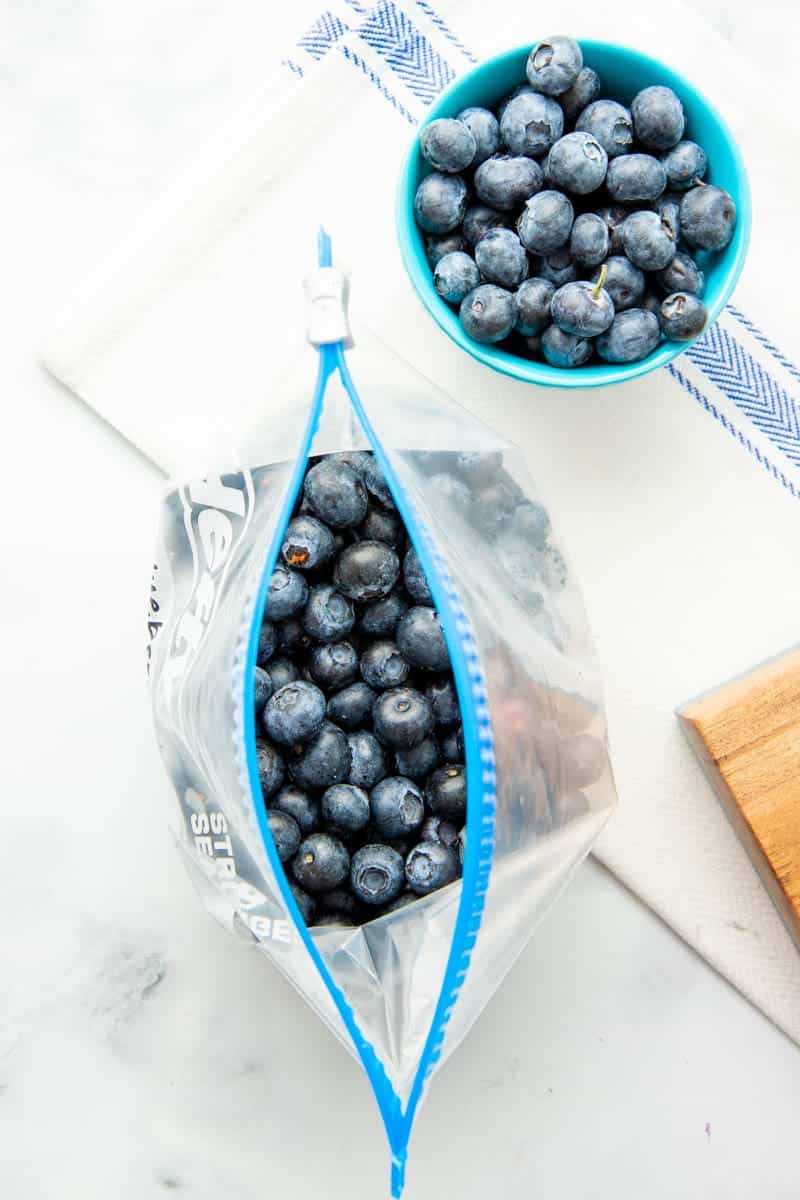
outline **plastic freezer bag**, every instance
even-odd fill
[[[176,835],[187,866],[212,914],[264,952],[362,1064],[383,1117],[392,1157],[391,1195],[402,1193],[408,1142],[417,1109],[434,1071],[466,1034],[604,824],[616,799],[607,754],[600,680],[580,596],[550,521],[517,450],[386,350],[375,382],[374,359],[359,391],[359,347],[347,352],[341,278],[330,265],[329,242],[321,237],[320,270],[310,280],[312,338],[319,348],[318,377],[301,399],[292,397],[285,418],[252,438],[247,466],[169,490],[164,502],[152,599],[150,670],[155,724],[163,757],[176,789],[182,818]],[[462,879],[358,927],[306,927],[272,842],[256,759],[253,677],[269,586],[286,526],[295,509],[309,456],[362,448],[373,451],[423,567],[446,639],[462,717],[467,805]],[[497,505],[497,483],[502,498],[523,509],[525,519],[509,523],[508,503]]]

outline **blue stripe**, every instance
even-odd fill
[[[297,44],[315,59],[320,60],[342,38],[350,27],[331,11],[325,11],[320,15],[312,26],[302,35]]]
[[[341,51],[347,60],[360,69],[398,113],[402,116],[412,125],[417,125],[417,120],[388,89],[380,78],[366,62],[349,45],[345,44],[340,47]]]
[[[392,0],[380,0],[358,31],[359,36],[382,57],[394,72],[420,101],[428,105],[455,76],[451,67],[416,28],[406,14],[399,9]]]
[[[457,36],[450,28],[443,19],[426,0],[416,0],[416,4],[438,30],[472,63],[477,63],[478,59],[471,51],[467,49]]]
[[[732,304],[728,304],[727,309],[744,328],[748,330],[757,341],[791,374],[800,382],[800,369],[784,355],[782,351],[740,310]]]
[[[291,59],[282,59],[282,65],[286,67],[296,75],[302,78],[304,75],[304,70],[298,63]]]

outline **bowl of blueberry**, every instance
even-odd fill
[[[720,115],[695,87],[667,66],[634,50],[606,43],[555,36],[489,59],[457,80],[433,106],[404,163],[398,192],[397,227],[402,256],[414,288],[438,324],[457,344],[481,362],[515,378],[544,385],[580,387],[609,385],[641,375],[674,359],[717,318],[734,289],[746,256],[751,220],[749,187],[740,151]]]

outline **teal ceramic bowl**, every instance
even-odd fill
[[[717,318],[732,293],[742,269],[748,245],[751,222],[751,202],[745,167],[735,142],[720,114],[690,82],[662,63],[639,52],[613,44],[581,40],[585,63],[595,69],[603,80],[603,94],[628,105],[637,91],[651,84],[663,84],[673,88],[683,102],[687,120],[685,136],[704,146],[709,158],[708,180],[730,192],[738,208],[737,226],[731,243],[720,254],[702,254],[699,259],[706,276],[705,302],[709,311],[709,324]],[[421,156],[416,136],[401,172],[397,202],[397,230],[402,257],[412,283],[421,300],[444,332],[468,354],[495,370],[521,380],[547,386],[579,388],[606,385],[630,379],[663,366],[685,351],[690,343],[662,342],[650,356],[636,363],[616,365],[599,364],[566,371],[516,355],[503,348],[476,343],[464,333],[455,310],[440,298],[433,287],[432,272],[425,253],[424,235],[414,220],[413,203],[417,185],[430,169]],[[524,46],[487,60],[455,81],[432,107],[425,121],[454,116],[467,106],[480,105],[494,108],[511,89],[525,80],[525,64],[531,47]]]

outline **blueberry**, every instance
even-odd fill
[[[464,219],[463,226],[464,237],[469,244],[475,245],[485,233],[491,229],[506,227],[507,216],[484,204],[476,204],[467,209]]]
[[[524,156],[495,155],[488,159],[477,168],[474,179],[475,193],[484,203],[497,210],[508,211],[516,208],[540,189],[543,182],[543,171],[537,162]]]
[[[707,155],[701,147],[692,141],[681,141],[660,157],[667,174],[668,186],[676,191],[681,192],[692,187],[705,176],[708,164]]]
[[[305,922],[309,926],[313,924],[316,913],[316,904],[314,899],[300,887],[297,883],[290,881],[289,886],[302,917]]]
[[[281,623],[278,627],[278,644],[284,656],[296,657],[305,653],[311,645],[311,639],[304,629],[301,619],[291,618]],[[292,677],[297,678],[299,674],[293,666],[295,673]],[[273,680],[276,689],[280,685]],[[285,657],[281,661],[287,661]],[[288,678],[283,682],[289,682]]]
[[[370,818],[370,799],[366,792],[360,787],[347,783],[333,785],[324,792],[320,805],[323,818],[331,831],[342,836],[348,836],[357,833],[366,827]]]
[[[474,168],[497,152],[500,138],[498,121],[494,114],[487,109],[479,107],[468,107],[457,114],[457,119],[466,125],[473,137],[477,148],[469,165]]]
[[[542,335],[542,352],[545,359],[551,366],[562,368],[578,367],[584,365],[592,357],[592,347],[590,342],[560,329],[557,325],[553,324],[548,327]]]
[[[296,667],[284,658],[274,658],[269,662],[266,672],[270,681],[270,695],[282,687],[298,678],[299,674]]]
[[[257,716],[261,714],[262,710],[272,694],[274,689],[271,677],[264,669],[256,666],[254,670],[254,709]]]
[[[475,246],[475,261],[483,279],[509,289],[515,288],[528,274],[528,260],[527,255],[517,235],[511,230],[503,228],[496,228],[488,231]]]
[[[389,903],[397,897],[403,888],[404,882],[404,865],[402,857],[390,847],[385,845],[366,845],[353,855],[350,873],[351,891],[362,903],[376,907]]]
[[[300,787],[312,790],[321,790],[348,779],[351,762],[350,749],[346,734],[335,726],[326,722],[316,737],[304,746],[298,744],[294,749],[289,764],[290,776]]]
[[[548,181],[577,195],[585,195],[601,186],[605,177],[608,165],[608,157],[602,146],[591,134],[577,130],[562,137],[552,147],[546,160],[545,173]]]
[[[467,124],[456,119],[440,118],[425,125],[420,134],[420,149],[423,156],[438,172],[456,173],[462,171],[472,163],[477,151],[476,141]]]
[[[660,271],[671,262],[676,252],[676,246],[670,232],[656,212],[640,211],[631,214],[623,224],[622,235],[626,257],[636,266],[647,271]]]
[[[433,598],[423,569],[416,550],[412,545],[407,551],[403,561],[403,573],[406,589],[411,597],[419,604],[433,604]]]
[[[680,221],[680,207],[682,196],[673,192],[666,192],[655,202],[655,210],[661,218],[662,222],[675,241],[677,246],[681,236]]]
[[[538,158],[543,157],[562,134],[564,122],[563,110],[556,101],[535,92],[523,92],[505,106],[500,123],[500,134],[503,142],[512,154]]]
[[[364,472],[372,456],[371,452],[366,450],[358,450],[353,449],[335,452],[325,455],[325,461],[334,464],[344,464],[354,470],[357,475],[363,478]]]
[[[637,303],[637,307],[653,312],[660,319],[661,297],[649,292]]]
[[[327,706],[327,717],[333,723],[348,731],[356,729],[364,723],[370,715],[376,696],[370,687],[361,680],[348,685],[329,698]]]
[[[621,230],[624,222],[631,213],[621,205],[603,206],[597,210],[597,215],[603,220],[607,227],[609,235],[609,254],[614,255],[623,254]]]
[[[559,95],[567,91],[575,82],[583,66],[583,56],[579,45],[574,39],[563,36],[553,36],[537,43],[531,50],[526,65],[526,75],[530,84],[536,91],[552,96]]]
[[[272,657],[277,647],[278,637],[277,631],[274,625],[269,621],[264,621],[261,626],[257,656],[257,662],[260,667],[265,668]]]
[[[646,281],[644,273],[623,255],[612,255],[605,264],[607,270],[604,286],[611,298],[617,312],[637,306],[645,292]],[[592,274],[592,280],[595,284],[599,280],[600,268]]]
[[[541,549],[538,561],[539,578],[552,590],[560,590],[565,586],[567,577],[567,567],[563,556],[556,546],[548,544]]]
[[[320,642],[332,642],[340,640],[352,630],[355,620],[355,616],[352,601],[339,590],[330,584],[320,583],[311,588],[302,619],[303,627],[308,635]],[[371,545],[374,543],[360,543],[359,545]]]
[[[466,826],[464,826],[459,833],[455,848],[460,864],[463,866],[466,854],[467,834]]]
[[[464,765],[457,763],[451,763],[437,768],[428,779],[425,790],[426,799],[431,810],[434,814],[455,822],[463,820],[466,810],[466,775]]]
[[[411,851],[405,865],[405,874],[408,885],[418,895],[427,895],[452,882],[459,877],[459,865],[457,856],[452,849],[439,842],[422,842]]]
[[[307,836],[318,828],[319,822],[319,804],[305,792],[293,784],[285,784],[272,799],[270,807],[287,814],[296,822],[303,836]]]
[[[344,549],[337,560],[334,570],[334,581],[338,590],[351,599],[360,602],[372,600],[386,595],[393,589],[400,572],[400,563],[397,555],[390,546],[378,541],[365,540],[354,544]]]
[[[271,620],[281,621],[300,611],[305,604],[308,596],[308,585],[303,575],[280,564],[273,570],[267,603],[267,611]]]
[[[434,172],[422,179],[417,189],[414,202],[414,210],[417,223],[426,232],[436,234],[448,233],[456,229],[463,219],[467,207],[468,193],[466,183],[459,177],[438,172]]]
[[[299,846],[301,838],[300,828],[293,818],[280,810],[272,810],[267,813],[269,827],[278,857],[282,863],[288,861],[296,852]]]
[[[317,900],[320,912],[326,916],[335,915],[354,921],[358,918],[358,902],[348,889],[349,878],[344,886],[319,894]]]
[[[442,756],[449,763],[463,762],[464,756],[463,733],[461,725],[460,725],[441,739],[440,746]]]
[[[282,687],[269,700],[264,710],[262,722],[267,733],[273,741],[283,745],[293,745],[313,737],[321,728],[325,717],[326,703],[322,692],[313,684],[299,679]]]
[[[459,833],[458,827],[440,816],[432,815],[426,818],[420,830],[420,840],[437,842],[454,849],[458,841]]]
[[[362,788],[370,789],[386,776],[386,767],[383,749],[375,737],[365,729],[348,734],[351,757],[351,767],[347,782]]]
[[[527,201],[519,217],[517,227],[521,242],[528,250],[540,254],[546,254],[563,246],[568,242],[574,218],[574,210],[569,200],[563,193],[553,190],[546,190],[540,192]]]
[[[476,495],[471,508],[471,517],[473,525],[486,537],[492,537],[509,521],[516,502],[512,491],[503,480],[498,480],[495,484],[483,489]]]
[[[397,628],[397,644],[404,658],[414,666],[429,670],[446,670],[449,665],[449,654],[438,614],[433,608],[426,606],[418,606],[410,609],[401,619]]]
[[[705,326],[708,315],[706,307],[696,295],[685,292],[677,292],[666,297],[661,305],[660,314],[661,328],[667,339],[681,341],[690,340],[698,336]]]
[[[388,510],[376,504],[371,504],[368,510],[366,518],[358,528],[357,532],[359,539],[380,541],[396,549],[404,540],[405,534],[403,525],[396,511]]]
[[[439,748],[434,737],[429,736],[416,746],[405,749],[398,750],[395,755],[395,766],[399,775],[417,782],[423,781],[440,762],[440,755]]]
[[[430,477],[430,485],[435,491],[439,500],[450,506],[462,516],[467,513],[471,500],[469,489],[462,480],[447,474],[438,474]]]
[[[459,476],[471,489],[480,489],[488,486],[495,482],[502,467],[503,459],[502,451],[467,451],[456,454],[455,467]],[[412,590],[407,581],[406,586],[414,598],[426,602],[423,598]]]
[[[292,863],[292,871],[299,885],[312,893],[327,892],[340,886],[347,877],[350,867],[350,859],[345,847],[337,838],[325,833],[315,833],[303,840]]]
[[[434,269],[444,255],[453,252],[462,252],[468,249],[467,240],[459,233],[450,233],[442,235],[431,235],[425,238],[426,254],[430,266]]]
[[[371,687],[377,690],[384,690],[401,685],[407,681],[411,667],[400,652],[396,644],[389,640],[375,640],[362,654],[359,665],[363,679]]]
[[[283,760],[274,747],[269,742],[256,737],[256,756],[260,782],[265,801],[270,799],[279,789],[283,782],[285,770]]]
[[[407,602],[396,590],[384,597],[371,602],[364,607],[358,626],[360,632],[366,635],[374,637],[384,637],[393,635],[399,620],[408,607]]]
[[[663,86],[650,86],[637,93],[632,102],[631,109],[636,137],[641,144],[649,149],[666,150],[674,146],[680,141],[684,131],[685,119],[681,101],[671,89]]]
[[[612,363],[623,363],[637,361],[645,357],[655,349],[660,339],[660,330],[658,318],[650,311],[639,308],[633,308],[617,314],[610,328],[595,341],[597,352],[603,360]]]
[[[551,306],[553,321],[567,332],[583,337],[593,337],[605,331],[613,321],[615,313],[614,305],[611,297],[603,285],[607,273],[601,267],[598,282],[578,281],[569,283],[558,289],[554,295]]]
[[[508,574],[514,586],[513,591],[529,610],[537,611],[543,606],[543,598],[539,587],[541,576],[541,549],[519,534],[508,528],[498,539],[496,550],[499,563]]]
[[[419,789],[410,779],[396,776],[384,779],[372,789],[369,799],[370,808],[374,824],[382,836],[388,839],[401,838],[417,833],[424,819],[425,813],[423,796]]]
[[[512,532],[538,546],[543,545],[550,533],[551,527],[550,519],[547,511],[541,503],[531,500],[525,500],[516,507],[511,518],[510,527]]]
[[[666,172],[662,163],[650,154],[633,153],[619,156],[610,161],[606,178],[606,185],[609,195],[615,200],[627,204],[644,203],[656,200],[665,191],[667,180]]]
[[[681,201],[680,214],[681,233],[691,245],[707,250],[721,250],[730,242],[735,227],[737,215],[735,203],[727,191],[712,185],[701,185],[687,192]]]
[[[304,495],[313,511],[322,521],[336,529],[358,526],[366,516],[368,499],[364,480],[348,463],[327,458],[309,470],[304,483]]]
[[[657,273],[658,284],[667,295],[676,292],[687,292],[694,295],[701,295],[704,289],[705,281],[704,274],[690,255],[678,251],[667,267]]]
[[[398,897],[386,906],[384,911],[386,914],[398,911],[414,903],[418,898],[416,894],[410,891],[406,891],[401,893]]]
[[[403,687],[382,693],[376,701],[373,710],[373,726],[375,734],[382,742],[397,749],[411,747],[422,741],[433,730],[434,720],[430,704],[424,696],[414,689]]]
[[[446,255],[439,261],[435,269],[433,280],[435,289],[440,296],[449,303],[460,304],[464,297],[480,283],[480,273],[475,261],[465,252],[455,252]]]
[[[555,289],[577,279],[577,269],[571,258],[569,248],[565,246],[535,260],[535,272],[538,276],[552,283]]]
[[[301,570],[313,570],[328,562],[333,556],[335,547],[334,538],[329,528],[317,518],[307,515],[301,515],[292,519],[288,525],[281,549],[281,555],[287,566]]]
[[[363,468],[363,479],[370,495],[376,499],[386,508],[391,510],[395,508],[395,503],[391,491],[380,466],[374,455],[370,454],[365,457]]]
[[[599,99],[588,105],[578,118],[576,125],[576,130],[591,134],[604,149],[609,160],[629,152],[634,142],[633,121],[630,111],[618,102],[608,99]]]
[[[571,87],[557,97],[567,123],[574,123],[582,112],[597,99],[601,90],[601,82],[596,72],[591,67],[583,67]],[[592,129],[587,130],[597,136]]]
[[[603,262],[609,254],[610,246],[609,230],[605,221],[595,213],[583,213],[576,218],[571,231],[569,247],[572,261],[582,267],[594,267]]]
[[[352,642],[346,640],[340,642],[318,645],[312,651],[309,657],[309,670],[312,677],[319,686],[329,691],[338,691],[358,678],[359,656]]]
[[[353,927],[357,924],[354,920],[342,913],[329,913],[316,917],[313,928],[316,930],[327,927],[341,928],[344,927]]]
[[[510,102],[521,95],[534,93],[534,89],[526,82],[514,87],[501,101],[496,110],[498,121],[501,121],[507,107]]]
[[[493,284],[482,284],[466,296],[460,307],[459,316],[466,333],[475,340],[482,343],[496,343],[508,337],[515,325],[517,313],[515,299],[512,293]]]

